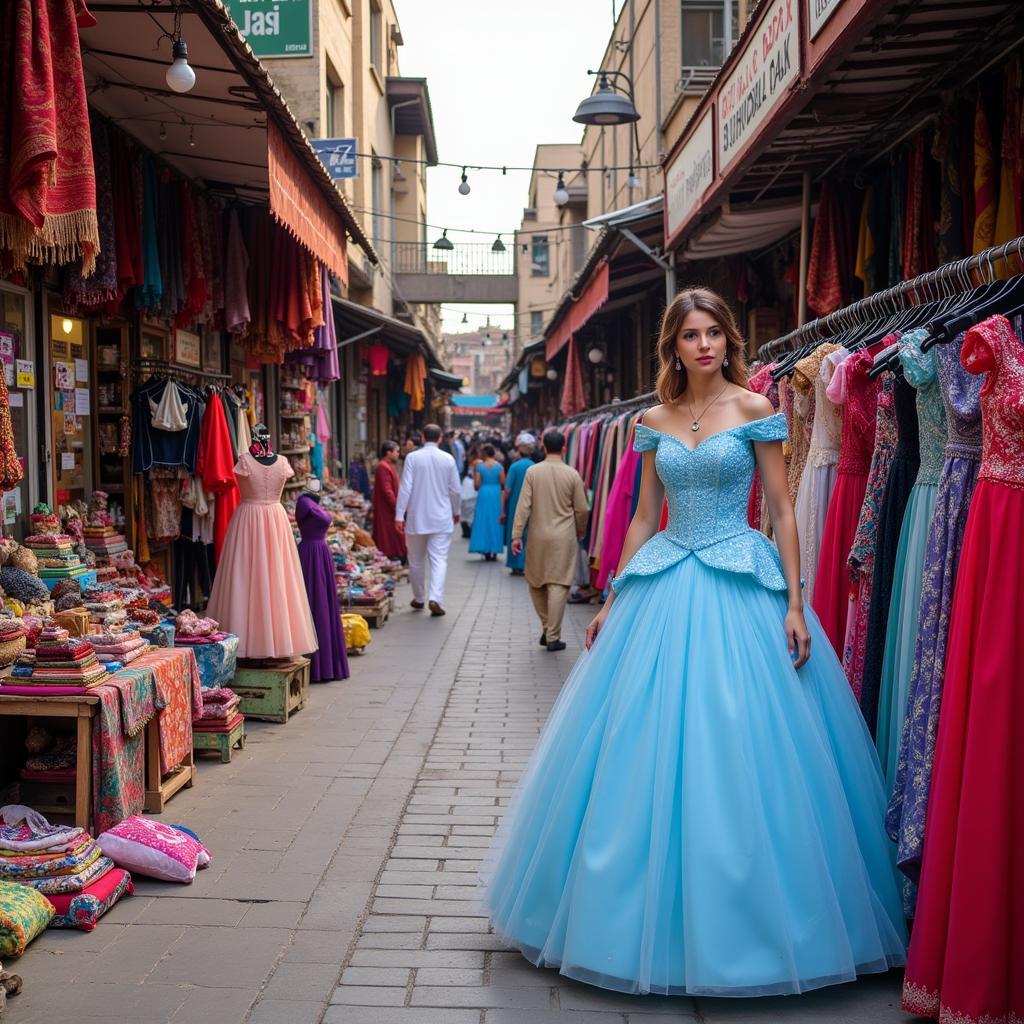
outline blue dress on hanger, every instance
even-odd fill
[[[476,507],[474,512],[469,549],[469,553],[498,554],[504,549],[504,531],[500,522],[502,489],[501,484],[502,467],[496,463],[489,467],[481,463],[475,468],[481,477],[481,486],[477,493]]]
[[[785,439],[785,418],[774,415],[708,437],[693,450],[676,437],[638,424],[635,447],[656,452],[655,464],[669,500],[670,524],[641,548],[613,584],[617,596],[595,645],[581,656],[563,687],[483,866],[487,909],[497,933],[536,965],[555,967],[571,978],[621,992],[737,996],[798,993],[904,963],[906,938],[892,846],[884,831],[885,798],[875,749],[843,670],[811,608],[805,612],[812,639],[810,661],[795,672],[782,628],[787,609],[786,584],[775,545],[746,523],[746,505],[755,464],[753,442]]]

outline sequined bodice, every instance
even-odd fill
[[[914,330],[903,336],[899,353],[906,381],[916,389],[916,430],[921,464],[915,483],[937,484],[942,471],[947,434],[945,407],[937,371],[937,357],[935,348],[921,352],[921,344],[928,332],[924,330]],[[903,425],[901,420],[901,445],[903,436]]]
[[[848,357],[837,367],[827,390],[828,399],[842,408],[842,441],[838,470],[843,473],[864,475],[868,473],[875,442],[875,421],[880,382],[867,377],[874,358],[867,350],[861,350]]]
[[[961,351],[961,362],[968,372],[986,377],[980,396],[983,421],[983,450],[979,479],[986,479],[1024,489],[1024,347],[1008,321],[1002,315],[994,315],[967,331]]]
[[[946,413],[947,431],[946,455],[973,458],[980,457],[982,444],[980,396],[983,379],[967,372],[961,364],[960,354],[964,338],[962,333],[949,344],[936,346],[936,367]]]
[[[636,554],[613,585],[617,588],[628,577],[659,572],[692,553],[712,567],[751,575],[769,589],[786,589],[776,549],[764,535],[748,526],[746,508],[756,462],[752,442],[782,440],[786,437],[785,416],[777,414],[711,435],[692,449],[676,437],[637,423],[634,446],[637,451],[655,450],[655,468],[664,486],[670,517],[666,529],[647,542]]]

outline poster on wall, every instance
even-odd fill
[[[258,57],[287,57],[308,56],[312,55],[312,0],[225,0],[225,4],[240,33]]]
[[[785,97],[791,85],[797,81],[800,72],[799,13],[798,0],[773,0],[756,30],[749,39],[732,72],[722,85],[717,96],[717,135],[718,175],[722,174],[757,135],[759,128]]]
[[[15,375],[14,371],[16,344],[15,336],[11,332],[0,331],[0,362],[2,362],[5,380],[8,387],[13,387],[15,383]]]

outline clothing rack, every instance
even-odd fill
[[[843,333],[853,327],[921,303],[921,293],[927,294],[932,287],[953,281],[959,284],[964,291],[974,286],[970,273],[987,265],[989,281],[994,279],[994,266],[997,259],[1007,260],[1014,253],[1024,262],[1024,237],[1017,237],[1003,244],[991,247],[977,254],[952,262],[864,298],[825,316],[808,322],[786,335],[761,345],[757,354],[760,362],[767,364],[783,352],[795,349],[814,338],[825,340]]]
[[[149,374],[160,373],[177,380],[185,380],[189,382],[201,382],[228,381],[232,378],[227,374],[206,371],[196,368],[183,367],[164,360],[148,358],[143,358],[135,361],[134,368],[136,375],[140,377],[148,372]]]
[[[650,406],[657,403],[657,396],[655,392],[649,392],[639,396],[606,404],[571,416],[562,418],[559,422],[566,423],[575,423],[610,414],[616,414],[631,411],[641,407]]]

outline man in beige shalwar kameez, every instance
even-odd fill
[[[550,651],[564,650],[566,645],[560,638],[562,620],[570,589],[576,573],[577,546],[585,531],[589,512],[585,490],[580,474],[563,462],[564,436],[556,430],[549,430],[543,437],[546,459],[527,470],[517,506],[511,534],[514,554],[522,549],[522,537],[528,522],[529,534],[525,566],[525,574],[535,608],[542,624],[540,643]]]

